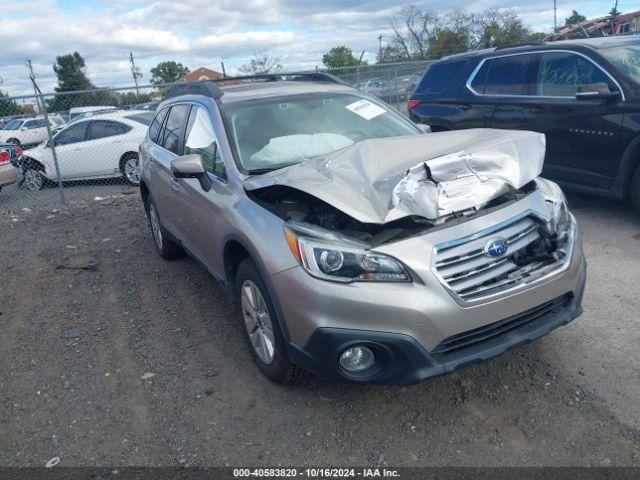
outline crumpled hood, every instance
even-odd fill
[[[324,201],[361,222],[382,224],[411,215],[420,216],[434,221],[449,214],[482,206],[509,191],[520,188],[541,174],[545,151],[545,136],[534,132],[488,129],[472,129],[421,135],[365,140],[327,156],[311,159],[296,165],[245,180],[244,185],[248,191],[276,185],[288,186],[303,191]]]

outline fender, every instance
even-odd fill
[[[248,252],[250,257],[256,265],[264,281],[273,304],[275,310],[277,320],[286,343],[290,343],[290,338],[286,323],[284,320],[284,316],[274,289],[271,282],[271,278],[268,273],[262,261],[257,252],[251,245],[244,235],[234,232],[225,236],[223,240],[223,255],[230,241],[234,241],[240,244]],[[229,279],[225,277],[224,284],[229,292],[233,292],[233,285],[231,285]]]
[[[636,136],[629,144],[626,148],[623,154],[619,164],[611,191],[612,195],[616,198],[622,199],[627,197],[628,193],[629,181],[631,175],[640,162],[640,136]]]

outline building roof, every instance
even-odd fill
[[[193,81],[208,80],[214,80],[223,78],[225,76],[221,73],[204,67],[200,67],[181,78],[180,81],[187,82]]]

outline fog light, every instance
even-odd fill
[[[373,366],[375,362],[375,357],[373,351],[369,348],[365,346],[357,346],[346,349],[340,356],[340,364],[346,371],[354,373],[361,372]]]

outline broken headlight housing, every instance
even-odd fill
[[[394,258],[367,250],[367,245],[345,239],[338,235],[316,231],[312,231],[308,227],[294,228],[285,225],[285,236],[293,254],[308,273],[315,277],[327,280],[346,283],[357,282],[410,282],[411,278],[402,264]]]
[[[539,187],[544,196],[546,205],[549,211],[549,219],[547,223],[547,228],[550,234],[557,236],[560,240],[567,235],[572,222],[567,203],[566,197],[558,185],[552,182],[539,178],[537,181]]]

